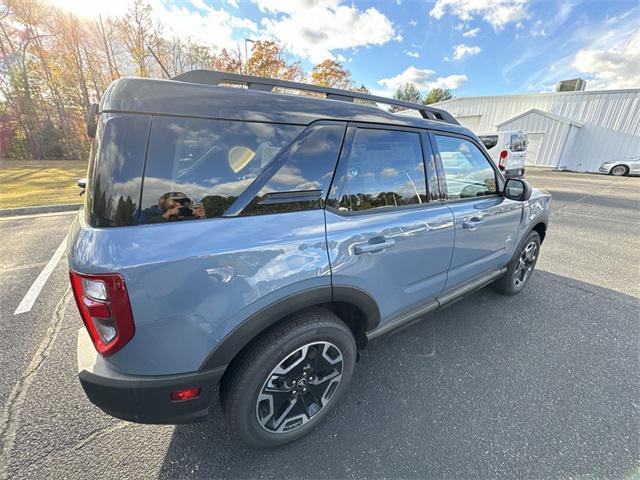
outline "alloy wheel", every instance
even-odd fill
[[[256,417],[261,427],[271,433],[286,433],[300,428],[320,412],[331,400],[342,378],[343,366],[343,358],[341,350],[330,342],[320,341],[307,344],[299,348],[282,360],[269,374],[258,396],[256,404]]]
[[[518,260],[518,264],[513,275],[514,286],[518,289],[522,287],[527,281],[533,270],[537,254],[538,246],[536,242],[532,241],[531,240],[523,250]]]

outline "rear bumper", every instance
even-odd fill
[[[121,419],[140,423],[169,424],[188,423],[205,420],[208,416],[210,403],[217,389],[217,385],[224,372],[224,368],[203,372],[176,375],[158,376],[139,376],[125,375],[114,370],[97,354],[85,329],[81,328],[78,333],[77,351],[78,355],[78,377],[89,400],[108,414]],[[200,387],[202,393],[196,398],[178,402],[171,401],[170,394],[177,390]]]

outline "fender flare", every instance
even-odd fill
[[[200,371],[206,371],[221,368],[226,368],[241,350],[245,347],[262,332],[285,317],[303,309],[317,305],[328,304],[335,302],[344,302],[355,306],[363,312],[365,323],[363,327],[365,331],[371,330],[377,326],[380,320],[379,310],[373,298],[363,290],[354,287],[326,285],[301,291],[269,305],[255,313],[243,321],[217,344],[207,357],[200,367]]]

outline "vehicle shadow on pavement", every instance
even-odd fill
[[[375,477],[433,478],[560,477],[621,477],[638,470],[640,419],[634,405],[640,393],[638,298],[547,272],[536,271],[527,289],[515,297],[503,297],[487,288],[396,334],[371,343],[361,358],[348,393],[340,404],[314,432],[294,444],[271,450],[251,450],[231,438],[216,404],[207,423],[177,426],[159,474],[161,478],[201,477],[232,478],[352,478]]]

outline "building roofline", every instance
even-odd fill
[[[528,110],[495,125],[497,128],[501,127],[518,119],[533,113],[538,114],[559,122],[575,126],[579,128],[584,127],[584,124],[575,121],[563,116],[536,108],[533,108]]]
[[[481,96],[473,96],[457,97],[434,104],[435,105],[442,105],[460,100],[475,99],[506,98],[505,97],[511,98],[522,97],[526,98],[536,96],[560,96],[606,94],[633,93],[640,94],[640,88],[631,88],[627,89],[594,90],[580,91],[558,92],[545,92],[531,93],[505,94]]]

